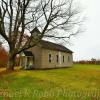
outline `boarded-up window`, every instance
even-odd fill
[[[51,64],[51,54],[49,54],[49,61]]]

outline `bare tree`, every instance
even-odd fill
[[[1,0],[0,3],[0,34],[7,42],[9,46],[9,59],[7,69],[10,70],[14,70],[14,67],[16,55],[25,50],[36,45],[42,38],[47,37],[52,38],[56,38],[63,39],[70,38],[70,36],[74,35],[79,32],[79,25],[81,22],[79,19],[79,9],[76,8],[74,4],[74,0]],[[36,34],[35,29],[36,31],[38,27],[39,28],[41,32],[37,32]],[[57,34],[53,33],[52,30],[57,31]],[[62,31],[63,29],[63,33]]]

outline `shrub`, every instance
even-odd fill
[[[8,54],[6,50],[2,47],[0,47],[0,67],[5,67],[7,64],[8,58]]]

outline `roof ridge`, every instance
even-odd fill
[[[48,41],[45,40],[41,40],[40,42],[43,48],[52,49],[66,52],[73,53],[71,50],[64,46],[59,44]]]

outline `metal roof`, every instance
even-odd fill
[[[70,53],[74,53],[72,51],[65,47],[65,46],[54,43],[47,41],[41,40],[40,44],[42,45],[42,49],[43,48],[54,50],[66,52]]]

